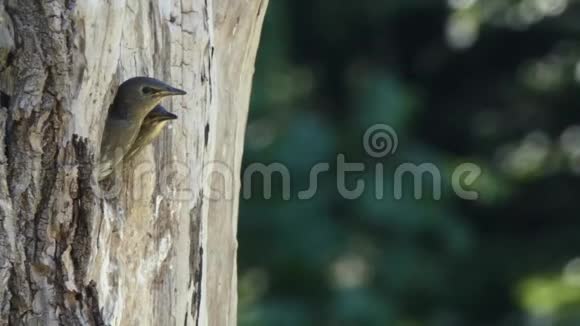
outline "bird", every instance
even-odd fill
[[[144,119],[161,101],[164,97],[179,95],[183,95],[187,94],[184,90],[178,89],[154,78],[146,77],[135,77],[127,80],[120,85],[118,89],[112,104],[109,109],[105,123],[100,149],[100,156],[98,170],[98,180],[102,180],[112,173],[115,167],[120,163],[131,148],[137,138]]]
[[[135,141],[126,155],[124,160],[129,160],[136,156],[144,147],[152,142],[158,136],[169,121],[177,119],[178,116],[168,111],[161,105],[157,105],[145,118],[142,124],[138,135]]]

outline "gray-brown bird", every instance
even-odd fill
[[[177,119],[178,116],[168,111],[161,105],[157,105],[145,118],[142,124],[138,135],[135,141],[129,151],[126,155],[124,160],[132,159],[136,155],[156,138],[157,138],[169,121]]]
[[[131,148],[137,137],[144,119],[150,111],[158,105],[163,98],[174,95],[184,95],[186,92],[166,84],[156,79],[147,77],[135,77],[126,81],[120,85],[116,95],[108,113],[101,142],[100,155],[100,164],[98,170],[98,179],[102,180],[113,172],[114,168],[120,163]]]

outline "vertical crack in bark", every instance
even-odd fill
[[[91,250],[91,233],[90,231],[93,227],[95,213],[93,211],[97,204],[97,199],[91,184],[91,175],[93,168],[93,159],[92,155],[88,149],[88,141],[80,138],[74,134],[73,139],[73,144],[77,156],[76,158],[79,165],[77,182],[75,192],[73,216],[73,223],[76,227],[73,240],[72,253],[72,258],[75,269],[74,273],[76,283],[78,288],[82,288],[84,279],[86,278],[87,268]]]
[[[201,246],[199,246],[198,259],[197,269],[195,271],[195,289],[192,300],[192,308],[195,308],[196,316],[195,321],[196,319],[196,326],[199,326],[200,310],[202,291],[201,287],[202,281],[204,252],[204,248]]]
[[[202,192],[200,192],[197,203],[190,211],[190,233],[191,237],[189,258],[190,272],[189,288],[194,287],[193,293],[191,301],[191,306],[190,310],[196,326],[199,326],[199,318],[200,312],[199,310],[201,302],[201,286],[203,266],[203,248],[201,242],[201,229],[203,201],[204,196]]]
[[[106,325],[103,319],[102,314],[99,307],[98,292],[96,288],[96,283],[93,281],[91,281],[85,290],[87,299],[86,300],[92,319],[91,325],[98,326],[104,326]]]

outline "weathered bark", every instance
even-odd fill
[[[267,0],[140,0],[110,1],[88,0],[0,0],[0,189],[0,325],[236,325],[236,243],[238,180],[254,59]],[[153,146],[125,165],[120,191],[104,198],[91,177],[106,113],[117,85],[123,80],[136,75],[154,76],[189,92],[186,97],[175,98],[164,105],[179,116]]]

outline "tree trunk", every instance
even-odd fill
[[[0,325],[236,325],[236,239],[239,173],[253,68],[261,26],[268,0],[82,0],[0,0],[0,208]],[[155,143],[125,165],[120,189],[111,184],[102,193],[92,177],[105,117],[117,86],[125,79],[138,75],[151,76],[188,91],[188,95],[164,101],[164,106],[179,116]]]

